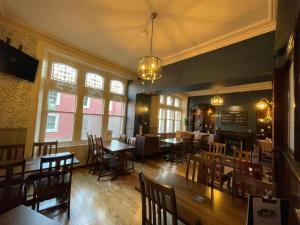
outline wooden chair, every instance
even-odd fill
[[[33,145],[32,153],[32,157],[37,156],[42,156],[57,153],[57,151],[58,141],[55,141],[51,142],[35,142]]]
[[[195,182],[201,183],[212,187],[213,189],[214,185],[215,171],[216,163],[215,159],[210,159],[198,156],[192,155],[190,155],[190,156],[187,163],[186,174],[186,178],[191,180]],[[192,173],[190,176],[190,169],[191,168]]]
[[[0,214],[22,204],[25,204],[26,189],[24,186],[24,177],[25,159],[24,159],[16,161],[4,163],[0,163],[0,175],[1,173],[0,182]]]
[[[235,148],[234,153],[234,158],[238,158],[237,159],[249,162],[251,161],[251,153],[250,151],[236,150]]]
[[[92,134],[88,134],[87,132],[88,146],[88,150],[87,165],[90,165],[91,164],[89,171],[90,174],[94,170],[93,169],[95,166],[96,161],[95,158],[96,151],[95,148],[95,142],[94,138]]]
[[[177,210],[175,191],[171,186],[161,185],[153,181],[147,177],[141,172],[139,175],[140,186],[141,190],[142,208],[142,225],[157,225],[155,224],[164,225],[170,224],[174,225],[178,225]]]
[[[128,170],[130,170],[134,171],[134,167],[135,153],[135,149],[133,149],[131,150],[126,152],[125,154],[126,162],[126,166]],[[128,138],[128,139],[127,143],[131,145],[136,146],[136,137],[132,137]],[[128,168],[128,161],[131,161],[131,167]]]
[[[23,159],[24,157],[25,148],[25,144],[17,144],[15,145],[0,145],[0,161],[9,160],[14,160]]]
[[[215,154],[226,155],[226,144],[218,143],[214,142],[216,143],[213,143],[212,147],[210,148],[210,152]]]
[[[208,152],[203,152],[203,157],[206,158],[210,159],[214,159],[216,163],[215,167],[215,171],[214,180],[215,184],[219,186],[222,190],[225,182],[227,182],[227,188],[229,192],[230,190],[231,174],[225,174],[224,167],[226,164],[224,160],[224,156],[223,155],[215,154]]]
[[[243,197],[249,195],[264,196],[265,194],[265,190],[272,191],[274,190],[273,185],[272,183],[268,183],[261,180],[255,179],[255,178],[239,174],[235,174],[234,185],[233,189],[234,191],[234,196],[238,196],[240,193]]]
[[[39,206],[42,201],[48,200],[59,197],[63,197],[64,202],[60,202],[56,205],[49,208],[51,208],[62,205],[67,205],[68,211],[68,218],[70,218],[70,201],[71,193],[72,173],[74,157],[74,153],[69,154],[60,156],[46,156],[41,158],[39,174],[39,179],[34,182],[34,197],[33,199],[35,206],[36,204],[38,213],[40,210]]]
[[[96,157],[95,156],[96,162],[95,167],[95,171],[99,171],[98,180],[99,181],[101,177],[107,176],[111,176],[112,179],[115,174],[114,171],[115,170],[118,168],[118,161],[116,156],[112,154],[108,153],[105,152],[103,145],[102,138],[100,137],[95,137]]]
[[[181,148],[182,154],[184,154],[186,160],[186,154],[189,153],[194,153],[193,151],[194,141],[194,137],[192,136],[190,137],[184,137],[182,142],[181,144]]]
[[[127,138],[125,134],[121,134],[119,138],[120,143],[121,142],[126,143],[126,140]]]
[[[239,174],[258,179],[262,179],[262,164],[258,163],[253,163],[236,159],[234,159],[233,162],[233,177],[235,174]]]

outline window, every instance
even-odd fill
[[[103,77],[95,73],[89,73],[91,72],[87,73],[86,72],[85,85],[87,87],[92,88],[94,89],[103,90],[104,86],[104,81]]]
[[[73,133],[74,117],[76,105],[76,96],[72,94],[63,93],[54,91],[50,91],[48,94],[47,120],[46,126],[45,141],[56,141],[54,140],[63,141],[71,141],[72,139]],[[59,97],[60,104],[58,105],[54,104],[53,96]]]
[[[50,113],[48,115],[46,127],[46,131],[49,132],[57,132],[58,128],[58,124],[59,116],[58,114]]]
[[[83,103],[83,108],[90,108],[90,97],[84,96]]]
[[[160,96],[160,104],[165,104],[165,96],[161,95]]]
[[[84,99],[88,99],[89,100],[85,100],[89,102],[89,107],[85,107],[85,102],[84,100],[83,109],[83,118],[82,123],[81,140],[87,140],[87,133],[92,134],[97,136],[101,136],[102,120],[103,113],[104,103],[103,99],[90,97],[85,96]]]
[[[179,98],[175,98],[174,101],[174,106],[176,107],[180,107],[180,105],[181,103]]]
[[[49,91],[49,104],[51,104],[56,105],[56,106],[60,104],[60,94],[56,92],[51,91],[50,93]]]
[[[77,79],[77,70],[74,68],[68,65],[60,63],[53,63],[52,66],[51,79],[59,81],[68,83],[75,84]]]
[[[167,109],[166,124],[166,130],[167,134],[169,132],[174,132],[174,110]]]
[[[165,132],[165,128],[166,116],[166,110],[161,108],[160,110],[159,108],[159,114],[158,118],[159,117],[158,132],[161,133]]]
[[[110,92],[113,93],[117,94],[124,95],[124,89],[125,89],[124,85],[121,81],[115,80],[111,80],[110,85]]]
[[[174,105],[173,104],[173,98],[171,96],[167,96],[166,100],[166,104],[170,106]]]
[[[174,129],[175,133],[176,131],[180,131],[181,127],[181,112],[179,111],[175,111],[175,125]]]
[[[112,137],[114,138],[119,137],[122,132],[123,134],[123,125],[125,109],[125,105],[123,102],[115,101],[110,101],[109,104],[109,111],[108,130],[112,130]]]

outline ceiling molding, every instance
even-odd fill
[[[267,82],[263,82],[248,84],[240,85],[224,87],[219,87],[218,89],[218,93],[221,94],[231,93],[244,92],[256,91],[263,90],[268,90],[272,89],[272,81],[265,81]],[[214,89],[210,89],[200,90],[189,92],[184,92],[190,97],[195,96],[199,96],[212,95],[217,94],[217,90],[215,87]]]
[[[273,21],[268,21],[257,23],[259,24],[252,25],[248,27],[240,29],[217,38],[201,44],[180,52],[163,58],[164,65],[172,64],[173,63],[189,58],[202,54],[227,46],[247,39],[275,30],[276,26],[276,22],[272,20]]]
[[[88,60],[92,63],[94,63],[102,69],[115,75],[129,80],[137,78],[137,74],[134,72],[116,64],[95,54],[81,48],[75,45],[60,39],[55,36],[36,29],[27,24],[21,23],[10,18],[2,15],[0,10],[0,19],[6,22],[18,27],[18,28],[32,32],[36,34],[38,38],[38,41],[43,41],[49,44],[59,48],[63,51],[67,49],[70,54],[73,54],[81,58]]]

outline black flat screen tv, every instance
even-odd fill
[[[13,47],[3,41],[0,41],[0,72],[6,74],[10,75],[32,82],[34,82],[38,65],[39,61],[32,57]]]

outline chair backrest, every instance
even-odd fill
[[[119,141],[125,143],[126,141],[126,135],[125,134],[121,134],[119,138]]]
[[[220,184],[222,183],[222,179],[224,174],[224,163],[223,159],[224,157],[223,155],[215,154],[208,152],[203,152],[203,157],[209,159],[215,160],[215,168],[214,181]]]
[[[210,152],[216,154],[225,155],[226,153],[226,144],[220,143],[215,143],[217,142],[213,143],[212,148],[211,146]]]
[[[136,137],[130,137],[128,141],[128,145],[129,144],[136,146]]]
[[[265,190],[272,191],[273,193],[274,189],[273,185],[272,183],[268,183],[261,180],[256,179],[251,177],[239,174],[236,174],[235,177],[233,185],[234,195],[237,196],[239,192],[240,194],[241,192],[242,196],[250,195],[263,196],[265,195]]]
[[[25,159],[21,160],[0,164],[0,175],[1,173],[0,182],[0,213],[15,207],[21,204],[24,204],[25,199],[24,178]]]
[[[185,152],[192,152],[193,148],[193,145],[194,137],[190,136],[186,137],[183,137],[181,145],[182,146],[182,150]]]
[[[58,184],[66,184],[71,185],[72,177],[72,173],[74,158],[74,153],[68,153],[70,154],[66,154],[58,156],[45,156],[41,157],[39,176],[39,179],[43,179],[46,180],[46,187],[50,187],[54,186]]]
[[[233,173],[233,177],[234,179],[236,174],[240,174],[245,176],[252,177],[258,179],[262,179],[262,164],[258,163],[253,163],[236,159],[234,159],[233,162],[233,169],[234,167]]]
[[[141,193],[142,205],[142,225],[168,225],[166,224],[178,225],[176,199],[175,192],[174,188],[165,185],[161,185],[153,181],[147,177],[141,172],[139,175]],[[172,222],[168,224],[168,213],[171,214]]]
[[[9,160],[14,160],[23,159],[24,157],[25,148],[25,144],[17,144],[15,145],[0,145],[0,161]]]
[[[216,163],[215,159],[211,159],[203,157],[192,155],[190,155],[190,156],[187,163],[186,174],[186,178],[196,182],[211,186],[213,189],[214,183],[215,171]],[[190,175],[190,168],[192,173]]]
[[[58,143],[57,141],[52,141],[54,142],[35,142],[33,145],[32,156],[43,156],[45,155],[57,153],[57,149]]]
[[[94,153],[95,147],[94,143],[95,144],[94,138],[92,134],[88,134],[87,132],[88,146],[88,148],[89,154],[93,155]]]
[[[235,149],[234,152],[234,158],[238,158],[236,159],[243,160],[249,162],[251,161],[251,153],[250,151],[246,151],[240,150]]]
[[[104,159],[104,155],[105,151],[103,146],[103,142],[101,137],[95,137],[95,141],[96,145],[95,144],[96,150],[95,148],[97,157],[99,157],[101,160]]]

